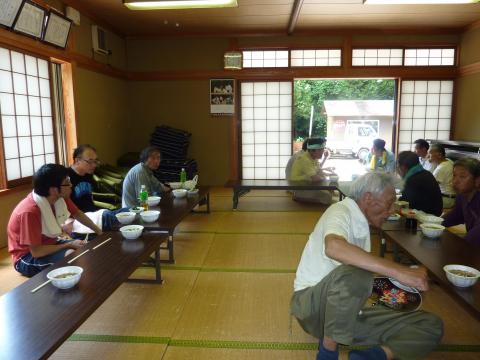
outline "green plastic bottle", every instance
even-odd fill
[[[187,180],[187,176],[186,172],[184,168],[181,169],[180,177],[180,181],[182,184],[182,188],[184,184]]]
[[[144,208],[144,210],[148,210],[148,192],[145,185],[141,185],[140,194],[139,193],[140,202],[140,206]]]

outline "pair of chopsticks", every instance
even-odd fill
[[[86,253],[90,251],[90,249],[87,249],[66,263],[70,264],[77,259],[82,256]],[[110,238],[108,238],[101,243],[95,246],[92,250],[94,250],[98,248],[106,243],[112,239]],[[85,240],[88,240],[88,235],[87,233]]]
[[[90,249],[87,249],[66,263],[70,264],[77,259],[82,256],[86,253],[90,251]],[[108,238],[101,243],[92,248],[92,250],[94,250],[98,248],[106,243],[112,239],[110,238]],[[87,235],[85,240],[88,240],[88,233]]]
[[[31,290],[31,293],[34,293],[45,286],[53,280],[51,280],[49,279],[35,288]],[[90,249],[87,249],[66,263],[70,264],[77,259],[82,256],[86,253],[90,251]],[[110,238],[106,239],[106,240],[99,244],[92,248],[94,250],[98,248],[106,243],[112,239]],[[88,240],[88,235],[87,233],[85,240]]]

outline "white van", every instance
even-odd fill
[[[358,121],[353,121],[349,120],[346,125],[343,139],[331,139],[327,137],[327,147],[335,154],[351,155],[362,160],[366,158],[372,146],[373,142],[378,136],[377,131],[369,124]]]

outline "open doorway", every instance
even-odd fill
[[[392,151],[394,148],[393,137],[395,114],[396,81],[392,79],[300,79],[294,81],[294,133],[293,152],[299,151],[305,138],[312,137],[327,137],[327,147],[331,153],[330,159],[325,163],[324,167],[335,167],[335,172],[343,179],[348,179],[365,172],[365,160],[375,138],[383,138],[386,142],[386,149]]]

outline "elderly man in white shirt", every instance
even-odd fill
[[[380,227],[384,221],[393,211],[393,204],[395,200],[395,179],[391,174],[372,172],[362,176],[353,183],[351,191],[352,197],[330,206],[319,220],[307,243],[297,270],[291,304],[291,312],[305,331],[321,340],[317,359],[338,359],[338,344],[350,345],[361,344],[373,346],[367,349],[350,351],[349,359],[422,359],[439,344],[443,334],[443,323],[437,316],[421,311],[406,313],[381,306],[364,307],[372,291],[374,273],[394,278],[406,285],[424,291],[428,290],[427,274],[425,268],[411,268],[371,254],[369,225]]]

